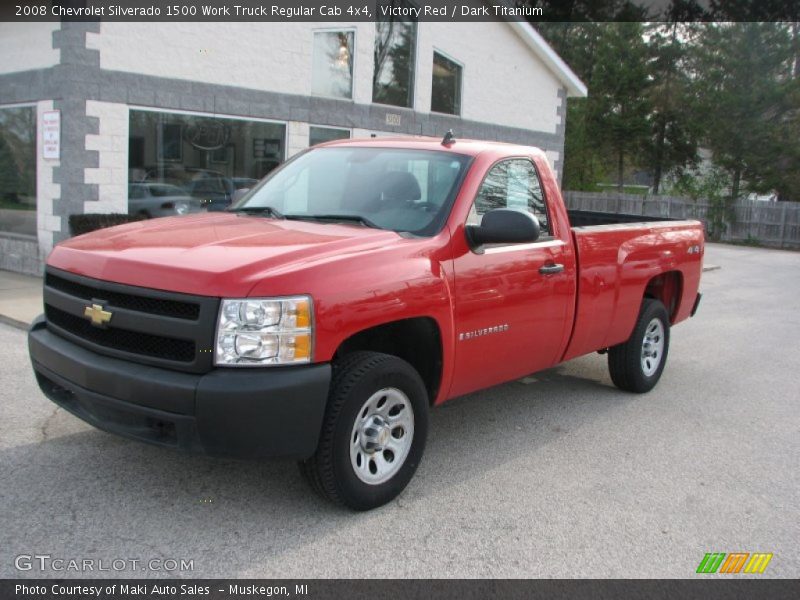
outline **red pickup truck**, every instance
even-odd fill
[[[461,395],[521,377],[587,353],[607,352],[612,382],[625,391],[646,392],[658,382],[666,362],[671,326],[695,314],[705,241],[701,223],[567,211],[544,153],[532,147],[446,138],[442,141],[426,138],[351,140],[319,145],[300,154],[266,177],[227,212],[178,216],[128,224],[76,237],[56,246],[47,261],[44,283],[44,313],[29,330],[29,350],[39,386],[52,401],[98,428],[151,443],[221,456],[289,456],[300,460],[301,470],[321,495],[354,509],[369,509],[390,501],[406,486],[420,462],[426,439],[429,408]]]

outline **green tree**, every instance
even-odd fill
[[[651,25],[648,29],[648,44],[651,58],[649,68],[651,83],[649,89],[651,137],[648,149],[649,165],[652,175],[653,194],[659,193],[663,177],[672,171],[679,175],[684,169],[697,163],[697,150],[700,125],[695,116],[693,91],[686,64],[691,58],[697,30],[695,25],[674,22]]]
[[[698,107],[704,126],[705,143],[713,153],[713,162],[728,170],[731,176],[730,200],[739,198],[744,180],[754,190],[787,187],[783,194],[799,193],[796,199],[800,199],[800,190],[790,191],[787,178],[781,178],[781,172],[791,175],[792,169],[796,173],[799,138],[789,135],[797,126],[797,108],[792,99],[796,91],[796,80],[792,79],[793,59],[790,29],[785,23],[723,23],[707,25],[703,34],[694,66],[695,88],[700,100]]]
[[[648,49],[643,37],[644,30],[642,22],[613,23],[604,28],[600,36],[590,86],[593,99],[589,106],[589,117],[595,134],[612,157],[616,168],[616,183],[620,193],[624,188],[625,162],[629,157],[635,160],[646,147],[650,132],[648,120],[650,109],[648,89],[650,84],[647,61]]]
[[[642,22],[617,23],[575,22],[569,23],[543,23],[538,26],[542,34],[587,85],[589,91],[587,99],[569,99],[567,113],[563,186],[572,189],[591,189],[608,173],[613,173],[619,190],[623,189],[626,166],[639,166],[643,154],[650,146],[651,127],[648,120],[650,106],[648,64],[649,56]],[[629,3],[607,3],[616,7],[630,10]]]
[[[602,32],[607,25],[603,23],[589,22],[553,22],[537,24],[537,28],[572,69],[590,88],[588,98],[568,98],[567,103],[566,128],[562,185],[565,189],[582,190],[594,190],[597,182],[602,179],[606,169],[606,161],[595,123],[589,118],[592,113],[591,106],[595,99],[593,90],[590,85],[596,62],[596,52]]]

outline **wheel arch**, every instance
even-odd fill
[[[682,297],[683,281],[683,274],[679,271],[665,271],[651,278],[646,285],[643,296],[642,303],[646,297],[661,301],[667,310],[670,317],[670,324],[674,323],[680,307],[679,305]]]
[[[348,354],[361,351],[379,352],[396,356],[404,360],[417,370],[424,383],[429,396],[429,403],[433,405],[442,383],[443,365],[443,351],[441,330],[436,320],[431,317],[421,316],[390,321],[361,330],[351,335],[340,343],[333,356],[334,361]]]

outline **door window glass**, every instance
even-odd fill
[[[489,171],[479,191],[469,215],[467,224],[479,224],[484,213],[497,208],[512,208],[526,210],[538,218],[542,238],[552,235],[547,209],[540,181],[534,165],[527,159],[514,159],[498,163]]]

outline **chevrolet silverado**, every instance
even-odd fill
[[[385,504],[404,489],[420,462],[426,441],[429,409],[452,398],[518,378],[592,352],[606,353],[612,382],[623,391],[644,393],[657,383],[666,364],[671,327],[695,314],[705,241],[701,223],[568,211],[544,152],[531,147],[444,138],[346,140],[323,144],[302,152],[271,173],[226,212],[176,216],[122,225],[72,238],[58,245],[48,258],[44,278],[44,314],[30,327],[29,350],[38,384],[49,399],[97,428],[146,442],[223,457],[294,457],[313,488],[330,500],[359,511]]]

